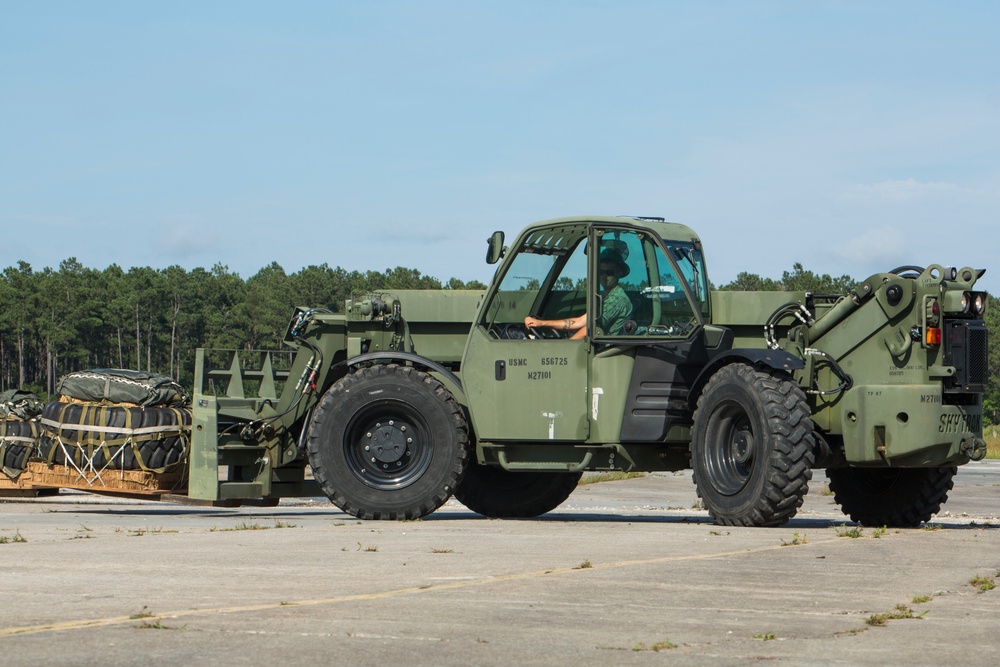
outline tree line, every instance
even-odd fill
[[[115,264],[103,270],[89,269],[72,257],[60,263],[59,268],[36,271],[25,261],[4,269],[0,281],[0,389],[23,388],[44,398],[54,393],[58,378],[69,372],[94,368],[127,368],[168,374],[190,389],[193,379],[194,350],[200,347],[251,349],[278,349],[294,305],[325,307],[337,312],[351,296],[378,289],[485,289],[485,284],[453,278],[446,282],[405,267],[360,273],[322,264],[289,274],[275,262],[245,280],[224,265],[188,270],[176,265],[161,269],[142,267],[125,270]]]
[[[485,284],[452,278],[446,282],[405,267],[376,271],[358,272],[321,264],[290,274],[274,262],[246,280],[222,265],[189,270],[176,266],[160,269],[142,267],[125,270],[115,264],[102,271],[84,267],[74,257],[61,262],[58,269],[33,270],[25,261],[4,269],[0,278],[0,390],[22,387],[45,398],[54,393],[58,378],[65,373],[91,368],[116,367],[151,371],[170,375],[189,389],[192,384],[194,351],[199,347],[255,349],[279,349],[293,305],[325,307],[338,313],[347,298],[377,289],[485,289]],[[797,263],[778,280],[744,272],[730,282],[713,288],[723,290],[789,290],[833,294],[845,293],[859,282],[847,275],[816,274]],[[992,424],[1000,423],[1000,349],[990,344],[990,380],[985,399],[985,414]],[[990,296],[985,320],[991,331],[1000,331],[1000,301]]]

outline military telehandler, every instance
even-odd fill
[[[198,350],[186,498],[215,502],[276,502],[279,497],[327,495],[340,509],[364,519],[413,519],[433,512],[453,495],[468,508],[487,517],[532,517],[552,510],[568,498],[584,471],[674,471],[691,468],[698,495],[713,520],[724,525],[771,526],[784,524],[800,507],[814,468],[826,468],[835,500],[853,520],[871,526],[913,526],[930,519],[945,501],[958,465],[983,458],[982,398],[987,376],[986,294],[973,289],[981,270],[940,265],[906,266],[869,277],[845,294],[711,291],[701,240],[690,228],[658,218],[576,217],[532,223],[507,248],[501,231],[488,240],[487,262],[499,265],[486,292],[387,290],[347,301],[344,313],[297,307],[285,336],[288,352]]]

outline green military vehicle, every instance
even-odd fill
[[[826,468],[835,499],[852,519],[867,525],[912,526],[929,519],[945,501],[958,465],[983,458],[982,397],[987,375],[985,293],[972,290],[982,271],[942,266],[905,267],[872,276],[846,294],[711,291],[701,241],[692,229],[657,218],[585,217],[543,221],[527,227],[507,249],[500,231],[489,238],[487,262],[500,264],[486,292],[389,291],[346,302],[345,313],[297,308],[285,337],[288,353],[198,350],[187,498],[223,503],[325,494],[342,510],[365,519],[410,519],[429,514],[453,495],[473,511],[491,517],[530,517],[553,510],[570,495],[584,471],[673,471],[691,468],[698,495],[714,521],[725,525],[772,526],[785,523],[801,506],[813,468]]]

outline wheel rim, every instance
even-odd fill
[[[754,470],[754,466],[759,454],[759,437],[754,431],[751,419],[743,406],[733,401],[728,401],[719,405],[708,423],[705,456],[706,471],[713,488],[723,495],[735,495],[747,486]]]
[[[417,481],[430,466],[432,455],[432,447],[426,422],[413,407],[402,401],[388,401],[369,405],[354,415],[346,430],[344,445],[345,458],[352,473],[365,484],[378,490],[390,490],[403,488]]]

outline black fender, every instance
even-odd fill
[[[351,368],[360,364],[372,362],[400,362],[427,369],[439,373],[444,378],[446,386],[464,404],[464,389],[460,379],[449,369],[437,362],[413,353],[398,351],[387,351],[385,352],[375,352],[363,354],[334,365],[337,366]]]
[[[739,348],[727,350],[712,358],[711,362],[700,372],[691,387],[688,398],[689,406],[693,411],[697,406],[697,402],[702,389],[710,377],[723,366],[733,363],[745,363],[757,367],[764,367],[791,373],[796,370],[802,370],[805,366],[805,362],[800,358],[782,349]]]

